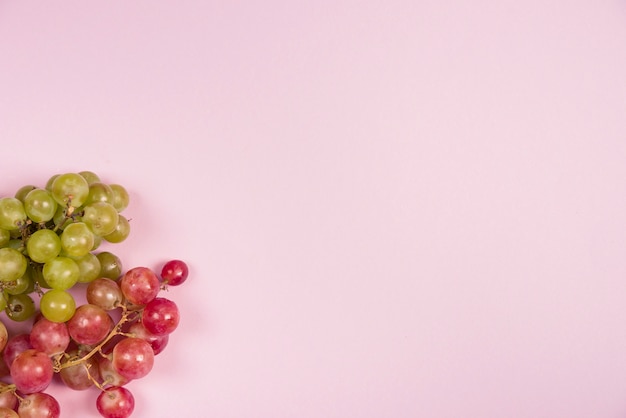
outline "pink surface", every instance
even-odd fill
[[[184,258],[192,268],[190,281],[170,293],[182,309],[182,323],[149,376],[129,385],[137,400],[136,417],[237,417],[616,418],[626,416],[626,5],[620,1],[419,1],[217,2],[188,0],[115,2],[0,1],[0,136],[2,147],[0,195],[11,195],[21,184],[44,183],[52,173],[93,169],[105,180],[124,184],[132,194],[133,232],[127,242],[113,248],[128,266],[156,266],[170,258]],[[95,416],[95,392],[68,392],[54,385],[66,418]]]

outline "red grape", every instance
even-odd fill
[[[19,334],[12,337],[8,340],[3,353],[3,358],[7,366],[10,367],[13,361],[17,355],[26,350],[33,348],[30,341],[30,334]]]
[[[99,376],[98,366],[96,358],[92,356],[82,362],[65,367],[60,370],[59,375],[61,379],[65,384],[65,385],[74,390],[84,390],[89,388],[94,385],[93,379],[98,380]],[[72,358],[80,353],[76,351],[67,353]]]
[[[125,273],[120,280],[120,287],[127,300],[133,304],[138,305],[145,305],[156,297],[160,289],[160,283],[155,273],[151,270],[145,267],[135,267]]]
[[[133,412],[135,403],[133,395],[129,390],[123,387],[110,387],[101,392],[96,401],[96,407],[100,414],[105,418],[128,418]]]
[[[18,399],[12,391],[3,391],[5,392],[0,392],[0,407],[5,408],[11,409],[15,409],[18,404]],[[0,388],[4,389],[1,385]]]
[[[44,317],[37,321],[33,326],[30,333],[30,341],[33,348],[46,353],[52,355],[64,352],[68,346],[70,341],[70,337],[66,323],[60,322],[52,322]]]
[[[17,412],[16,413],[13,409],[4,407],[0,407],[0,418],[20,418],[20,417]]]
[[[173,301],[165,298],[156,298],[145,306],[142,316],[142,322],[145,328],[152,334],[160,336],[167,335],[173,332],[178,326],[180,318],[178,307]]]
[[[10,370],[6,363],[5,364],[4,357],[2,356],[0,356],[0,377],[10,376]]]
[[[119,306],[123,300],[123,294],[117,282],[111,279],[102,277],[103,278],[98,278],[91,282],[89,284],[86,291],[86,296],[88,303],[96,305],[105,310],[110,310]]]
[[[113,320],[105,310],[95,305],[89,304],[85,304],[77,308],[75,313],[67,323],[68,330],[70,335],[73,340],[80,344],[89,345],[99,344],[108,334],[114,326]]]
[[[46,393],[40,392],[26,395],[20,403],[18,410],[19,418],[60,418],[60,406],[57,400],[52,396]]]
[[[161,273],[161,277],[164,283],[172,286],[176,286],[181,284],[187,280],[188,274],[188,266],[183,261],[179,260],[171,260],[164,264]]]
[[[110,386],[123,386],[132,380],[121,375],[117,372],[113,366],[111,359],[107,357],[101,357],[97,360],[98,366],[98,370],[103,386],[107,387]]]
[[[12,378],[14,383],[19,391],[25,394],[40,392],[48,387],[54,374],[52,361],[46,353],[32,349],[28,349],[19,354],[14,360],[10,368]]]
[[[128,333],[135,337],[140,338],[150,343],[155,355],[159,354],[164,350],[167,345],[169,339],[169,335],[158,336],[153,334],[147,330],[141,322],[134,322],[129,328]]]
[[[152,369],[154,361],[154,353],[150,344],[146,341],[139,338],[130,337],[122,340],[113,349],[111,362],[114,368],[120,375],[129,379],[138,379],[148,374]]]
[[[8,340],[8,332],[6,327],[4,323],[0,322],[0,353],[4,348]]]

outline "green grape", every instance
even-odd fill
[[[106,236],[114,231],[118,223],[119,216],[117,211],[112,204],[105,202],[94,202],[84,207],[84,212],[82,218],[83,221],[90,227],[94,234],[101,236]]]
[[[90,185],[97,182],[101,182],[99,176],[95,173],[91,171],[82,171],[78,173],[78,174],[82,176],[88,183]]]
[[[7,316],[13,320],[21,322],[30,319],[34,315],[36,310],[34,300],[27,294],[19,294],[17,295],[9,295],[7,302],[7,306],[5,309]]]
[[[5,295],[2,293],[0,293],[0,311],[2,311],[6,309],[7,305],[7,300],[8,294],[5,298]]]
[[[92,251],[94,251],[99,248],[103,240],[103,238],[97,235],[94,235],[94,244],[91,250]]]
[[[27,215],[32,221],[39,223],[52,220],[57,210],[57,203],[49,191],[42,189],[32,189],[24,198],[24,208]]]
[[[35,273],[36,270],[31,266],[33,265],[29,265],[26,272],[17,282],[21,281],[22,280],[28,280],[28,287],[21,293],[25,293],[29,294],[34,292],[35,290],[35,286],[36,282]],[[38,267],[39,271],[39,275],[42,276],[41,271],[41,266],[39,265]]]
[[[107,251],[104,251],[97,254],[97,258],[99,259],[101,266],[99,277],[103,277],[108,278],[113,280],[117,280],[120,276],[122,272],[122,265],[121,261],[119,257],[112,253]]]
[[[34,261],[40,263],[45,263],[55,258],[60,254],[62,247],[61,239],[59,237],[54,231],[47,229],[42,229],[33,233],[28,239],[26,245],[29,257]]]
[[[19,199],[11,197],[5,197],[0,199],[0,228],[10,231],[18,230],[20,226],[27,221],[27,216],[23,204]]]
[[[68,205],[75,207],[81,206],[87,198],[89,193],[89,186],[87,180],[79,174],[75,173],[66,173],[58,176],[52,183],[50,191],[51,191],[52,195],[59,205],[65,206]]]
[[[34,189],[36,189],[36,186],[32,185],[26,185],[22,187],[16,192],[14,197],[23,202],[25,197],[28,193]]]
[[[32,276],[32,269],[29,265],[24,275],[17,279],[16,281],[12,282],[5,283],[4,290],[9,294],[14,295],[26,293],[32,293],[34,290],[34,282]]]
[[[75,222],[67,226],[66,226],[61,234],[60,239],[64,253],[72,257],[81,257],[88,253],[92,248],[94,244],[94,235],[87,224],[83,222]]]
[[[113,197],[113,191],[109,185],[100,182],[96,182],[89,185],[89,194],[88,198],[85,203],[85,205],[96,202],[111,202]]]
[[[75,261],[79,267],[80,273],[79,277],[78,282],[83,283],[88,283],[94,280],[99,277],[101,266],[100,262],[96,255],[92,253],[87,253],[85,256],[75,259]]]
[[[32,281],[37,284],[40,288],[45,289],[51,289],[51,286],[48,284],[43,276],[43,266],[45,265],[39,264],[35,264],[37,265],[32,265],[31,273]]]
[[[121,213],[118,217],[118,223],[115,230],[111,233],[102,237],[107,241],[113,243],[119,243],[123,241],[127,238],[130,233],[130,225],[128,221]]]
[[[111,202],[118,212],[121,212],[128,206],[130,198],[128,193],[126,189],[122,186],[118,184],[111,184],[109,185],[113,192],[113,197]]]
[[[25,249],[24,244],[22,240],[21,239],[17,239],[11,238],[5,247],[14,249],[21,253],[26,250]]]
[[[10,232],[5,229],[0,228],[0,247],[2,247],[6,246],[9,242],[11,238]]]
[[[52,289],[65,290],[70,288],[76,284],[80,275],[80,270],[77,263],[73,259],[66,257],[60,256],[44,264],[43,271],[42,271],[44,280]]]
[[[51,191],[53,182],[55,181],[58,176],[59,178],[59,174],[54,174],[56,175],[51,176],[47,182],[45,188],[46,190]]]
[[[66,322],[73,316],[76,309],[76,303],[73,297],[68,291],[53,289],[44,293],[40,300],[40,309],[43,316],[50,321],[55,322]]]
[[[11,282],[16,280],[24,274],[28,265],[28,261],[24,255],[15,249],[7,247],[0,249],[0,281],[5,282]]]

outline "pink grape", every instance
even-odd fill
[[[12,337],[8,340],[3,353],[3,358],[6,364],[9,368],[17,355],[26,350],[33,348],[30,341],[30,334],[19,334]]]
[[[52,361],[46,353],[32,349],[28,349],[19,354],[14,360],[10,368],[12,378],[14,383],[19,391],[25,394],[40,392],[48,387],[54,374]]]
[[[185,282],[188,276],[188,266],[183,261],[179,260],[171,260],[164,264],[161,273],[161,277],[164,283],[173,286],[177,286]]]
[[[127,300],[133,304],[138,305],[145,305],[156,297],[160,289],[160,283],[155,273],[151,270],[145,267],[136,267],[127,271],[120,280],[120,287]]]
[[[0,418],[20,418],[20,417],[17,412],[16,412],[12,409],[4,407],[0,407]]]
[[[60,418],[60,406],[57,400],[52,396],[46,393],[40,392],[26,395],[23,399],[18,408],[18,413],[20,418]]]
[[[168,343],[169,335],[165,335],[161,336],[155,335],[148,331],[145,327],[141,322],[134,322],[129,328],[128,333],[137,338],[140,338],[148,342],[151,346],[155,355],[159,354],[164,350]]]
[[[0,322],[0,353],[4,348],[8,340],[8,331],[4,323]]]
[[[161,336],[170,334],[176,329],[179,323],[180,319],[179,311],[177,305],[171,300],[164,298],[156,298],[145,306],[142,316],[142,323],[149,332],[155,335]]]
[[[110,387],[101,392],[96,401],[96,407],[100,414],[105,418],[127,418],[132,414],[135,404],[134,398],[131,392],[127,389],[123,387]]]
[[[112,364],[114,368],[120,375],[129,379],[137,379],[145,376],[151,371],[154,361],[154,353],[149,343],[141,338],[130,337],[122,340],[113,348],[112,357]]]
[[[98,278],[91,282],[89,284],[86,291],[86,296],[88,303],[96,305],[107,311],[118,307],[123,301],[123,294],[117,282],[109,278],[101,277],[103,278]]]
[[[33,326],[30,333],[30,341],[33,348],[46,353],[52,355],[64,352],[67,348],[70,342],[70,337],[66,323],[60,322],[52,322],[44,317],[37,321]]]
[[[98,380],[100,376],[96,357],[90,357],[83,362],[67,367],[62,368],[58,374],[65,385],[74,390],[78,391],[87,389],[93,386],[94,384],[93,380]],[[79,354],[77,351],[67,353],[72,357]]]
[[[3,377],[11,375],[10,374],[10,370],[5,361],[3,356],[0,356],[0,377]]]
[[[90,304],[86,304],[78,307],[72,317],[67,323],[68,330],[70,335],[73,340],[80,344],[89,345],[99,344],[108,334],[114,326],[112,319],[106,311],[100,307]]]
[[[113,386],[123,386],[132,380],[121,375],[117,372],[113,366],[112,361],[107,357],[100,357],[97,361],[98,365],[98,369],[100,376],[102,384],[106,387]]]
[[[5,408],[11,409],[15,409],[18,404],[18,399],[12,391],[6,391],[0,393],[0,407]]]

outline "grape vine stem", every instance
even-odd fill
[[[131,320],[137,313],[136,311],[129,310],[125,305],[121,304],[122,312],[121,317],[110,332],[98,345],[94,347],[85,355],[79,358],[63,362],[59,359],[56,359],[54,367],[54,371],[57,372],[65,368],[74,366],[83,363],[97,353],[102,353],[102,348],[115,336],[124,334],[121,330],[122,325]]]

